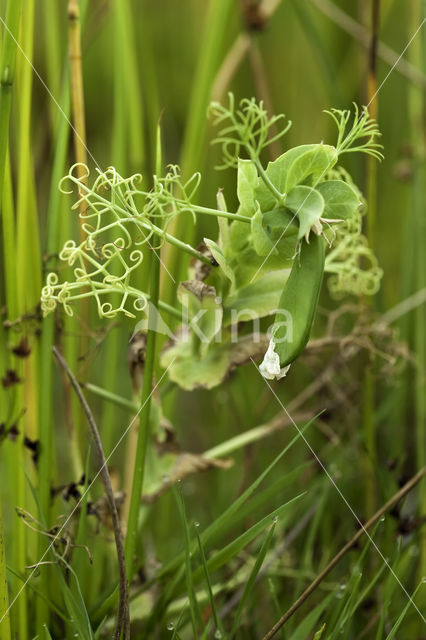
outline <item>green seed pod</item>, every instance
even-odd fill
[[[325,243],[321,236],[312,235],[308,244],[303,238],[301,242],[300,256],[294,259],[293,267],[281,295],[278,311],[275,318],[274,331],[268,350],[260,369],[263,376],[270,379],[283,377],[287,371],[288,367],[300,354],[308,342],[317,306],[324,271],[325,253]]]

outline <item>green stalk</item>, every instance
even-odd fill
[[[239,214],[211,208],[191,204],[191,207],[188,206],[188,211],[192,211],[203,214],[212,215],[216,217],[221,217],[235,221],[250,223],[250,218],[243,216]]]
[[[204,146],[204,141],[207,124],[206,112],[211,96],[211,90],[216,73],[220,65],[223,50],[224,38],[235,3],[231,0],[210,0],[209,7],[202,37],[202,47],[198,57],[198,63],[194,76],[181,155],[181,164],[183,176],[189,176],[191,172],[200,168]],[[191,242],[194,230],[188,231],[188,226],[184,218],[178,218],[177,222],[172,229],[173,235]],[[175,275],[176,280],[180,280],[181,254],[171,249],[167,261],[168,270]],[[165,299],[169,302],[174,294],[172,283],[168,283]]]
[[[43,6],[44,26],[45,54],[45,60],[47,75],[47,84],[50,90],[55,97],[59,96],[61,89],[62,63],[64,58],[61,43],[61,32],[59,28],[59,5],[57,0],[44,0]],[[51,132],[54,133],[58,123],[58,112],[56,104],[51,100],[49,100],[49,111]]]
[[[120,160],[122,168],[126,168],[123,160],[127,165],[127,158],[132,170],[140,171],[145,168],[145,143],[143,126],[144,122],[143,105],[140,88],[138,62],[135,44],[134,23],[132,19],[131,3],[127,0],[121,0],[115,4],[114,40],[116,44],[115,61],[114,100],[115,104],[112,158],[114,165]]]
[[[147,334],[146,351],[141,400],[142,408],[140,414],[139,429],[135,457],[135,462],[128,520],[125,550],[127,576],[130,582],[134,571],[134,555],[138,530],[138,522],[144,478],[145,464],[150,437],[150,408],[154,380],[156,341],[157,334],[154,327],[148,330]],[[150,299],[155,308],[158,304],[160,280],[160,252],[157,248],[152,251],[151,270],[151,280]],[[157,143],[157,175],[161,175],[161,145]]]
[[[415,230],[414,239],[415,282],[417,291],[426,286],[426,260],[424,254],[424,243],[426,238],[424,217],[425,205],[424,189],[426,174],[425,166],[426,154],[425,137],[426,133],[424,120],[426,103],[424,93],[416,87],[411,86],[408,95],[408,101],[410,125],[414,155],[414,173],[412,194],[413,225]],[[426,310],[424,305],[420,305],[414,312],[414,351],[416,355],[417,365],[415,372],[414,401],[415,407],[415,442],[418,470],[426,465],[426,402],[424,390],[424,377],[426,369],[426,342],[424,332],[426,324]],[[426,67],[426,42],[424,26],[412,44],[410,51],[413,64],[424,71]],[[426,0],[419,0],[411,5],[411,29],[418,27],[426,17]],[[421,555],[418,567],[420,579],[426,574],[426,532],[423,527],[420,545]],[[423,484],[419,489],[419,514],[424,513],[426,508],[426,488]]]
[[[124,176],[131,172],[144,170],[145,146],[143,131],[143,114],[137,58],[135,54],[134,29],[128,0],[121,0],[114,5],[113,22],[114,64],[114,110],[112,128],[111,157],[110,164],[115,165]],[[105,349],[102,382],[103,389],[117,389],[117,375],[126,359],[127,340],[124,340],[123,323],[110,332]],[[107,453],[111,450],[117,437],[117,426],[121,417],[116,407],[104,403],[102,418],[102,435],[104,448]],[[104,576],[110,572],[109,561],[115,562],[115,554],[106,552],[103,562],[97,562],[91,570],[90,593],[98,593]],[[148,281],[149,274],[145,274]]]
[[[364,439],[367,455],[365,462],[366,466],[366,480],[365,491],[366,513],[369,517],[377,509],[377,502],[375,472],[377,465],[377,460],[375,404],[375,380],[371,366],[367,364],[364,371],[363,400],[363,413]],[[370,113],[373,118],[377,119],[378,115],[377,80],[377,47],[379,31],[380,13],[380,0],[374,0],[372,6],[371,29],[371,38],[367,76],[367,101]],[[377,215],[377,163],[376,158],[366,155],[366,191],[368,207],[367,222],[367,235],[370,246],[375,250],[375,231]]]
[[[15,65],[16,55],[20,14],[21,10],[21,0],[8,0],[7,4],[5,20],[6,26],[4,33],[0,71],[0,202],[2,202],[2,198],[4,175],[9,136],[9,128],[13,83],[14,85]]]
[[[31,148],[32,69],[26,58],[20,57],[17,76],[19,95],[17,150],[17,193],[15,261],[16,269],[16,311],[18,316],[33,311],[38,301],[41,282],[40,273],[40,261],[37,214],[35,198]],[[25,434],[32,438],[37,437],[38,425],[38,414],[37,381],[38,347],[35,341],[31,342],[32,353],[25,362],[21,359],[17,360],[15,370],[23,382],[17,389],[16,398],[16,410],[26,409],[25,417],[19,421],[19,433],[15,446],[16,482],[15,504],[26,509],[26,481],[24,473],[25,459],[23,443]],[[30,539],[25,525],[20,521],[16,527],[16,536],[13,548],[13,567],[21,572],[25,572]],[[35,9],[34,0],[27,0],[22,21],[22,46],[28,59],[32,60],[34,15]],[[16,604],[16,623],[15,632],[22,638],[29,637],[27,592],[23,590]]]
[[[181,156],[181,164],[184,175],[188,175],[200,165],[203,149],[203,145],[206,128],[206,112],[210,99],[211,87],[221,59],[223,49],[224,37],[234,5],[233,0],[211,0],[206,18],[202,40],[202,49],[198,59],[198,64],[194,75],[186,127]]]
[[[2,501],[0,497],[0,640],[10,640],[11,637],[10,632],[10,618],[8,610],[9,606],[8,586],[6,572],[6,560],[2,513]]]
[[[55,314],[50,314],[42,322],[40,376],[43,383],[40,387],[40,454],[38,463],[39,477],[38,488],[41,513],[49,527],[51,519],[51,501],[50,490],[53,477],[53,408],[52,404],[53,390],[53,367],[51,349],[54,342],[55,326]],[[69,137],[69,125],[59,112],[56,117],[59,118],[55,139],[55,153],[53,163],[47,217],[47,256],[54,254],[59,243],[59,233],[60,217],[62,210],[60,203],[60,193],[57,186],[59,181],[65,170]],[[36,611],[36,620],[38,633],[42,633],[44,624],[49,625],[49,616],[47,603],[38,597]],[[65,82],[61,103],[65,112],[69,111],[70,100],[68,83]],[[49,591],[49,577],[46,571],[42,571],[40,577],[40,588],[45,593]],[[43,555],[47,543],[41,535],[39,541],[39,556]]]

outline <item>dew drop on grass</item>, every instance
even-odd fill
[[[174,624],[173,622],[169,622],[167,625],[167,630],[172,631],[174,630]]]
[[[385,520],[385,516],[383,515],[380,519],[379,521],[382,522],[386,521]]]
[[[220,630],[218,628],[215,632],[214,637],[216,639],[220,639],[222,638],[222,634]]]
[[[197,520],[194,524],[195,527],[198,528],[200,527],[200,524]]]

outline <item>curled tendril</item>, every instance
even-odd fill
[[[239,109],[235,105],[234,96],[230,93],[228,97],[228,107],[216,102],[210,103],[209,112],[213,119],[213,124],[220,127],[218,135],[212,143],[221,145],[223,164],[217,167],[219,169],[231,167],[236,168],[243,149],[251,160],[259,159],[262,150],[286,134],[291,126],[291,120],[284,127],[281,121],[286,118],[283,114],[269,118],[261,100],[258,104],[255,99],[243,99],[239,104]],[[278,129],[278,133],[272,133],[273,129]]]
[[[139,312],[143,312],[147,309],[148,305],[148,300],[146,296],[142,294],[139,297],[134,300],[133,305],[134,309]]]
[[[328,286],[331,294],[337,299],[347,294],[359,295],[373,295],[378,291],[383,272],[379,266],[377,259],[368,243],[367,238],[361,233],[362,227],[362,215],[360,211],[343,225],[335,229],[336,237],[332,251],[326,256],[325,271],[331,274],[328,280]]]
[[[77,259],[80,252],[80,249],[73,240],[67,240],[64,245],[63,248],[59,254],[59,258],[67,263],[71,266],[74,264],[76,259]]]

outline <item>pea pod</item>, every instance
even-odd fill
[[[308,341],[315,315],[324,271],[325,251],[325,246],[323,238],[312,234],[309,244],[303,239],[301,243],[300,255],[294,261],[291,272],[282,292],[277,313],[275,318],[274,331],[268,350],[260,369],[263,376],[270,379],[283,377],[287,371],[290,364],[298,357],[305,347]]]

